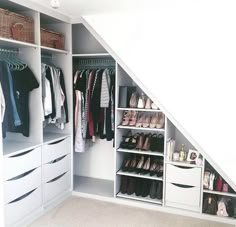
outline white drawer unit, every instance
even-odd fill
[[[38,187],[41,186],[42,180],[41,167],[34,169],[27,172],[23,174],[11,179],[4,182],[4,189],[5,193],[4,194],[4,198],[5,204],[9,203],[9,202],[14,200],[25,194]]]
[[[181,205],[185,205],[189,207],[190,210],[192,206],[192,210],[199,210],[200,206],[200,188],[195,186],[189,186],[171,183],[166,183],[166,205],[168,205],[168,202],[174,204],[175,202],[176,206],[174,207],[179,207],[178,204]]]
[[[63,139],[55,142],[44,145],[43,146],[42,154],[43,164],[50,162],[65,155],[70,153],[71,149],[71,138],[69,137],[64,139]]]
[[[166,181],[170,183],[173,183],[186,185],[200,187],[201,183],[201,168],[191,167],[186,167],[178,166],[171,164],[167,164],[166,169]]]
[[[41,147],[40,147],[20,153],[19,154],[7,157],[5,157],[3,162],[4,168],[4,180],[7,180],[15,177],[28,171],[38,167],[41,166]]]
[[[41,187],[38,188],[33,190],[26,194],[15,200],[14,200],[6,205],[5,206],[5,218],[7,226],[10,226],[14,224],[24,218],[28,215],[30,215],[33,211],[39,209],[42,204],[42,192]]]
[[[68,172],[64,173],[61,175],[51,180],[43,185],[43,202],[46,203],[53,199],[65,191],[70,189],[71,181],[71,175],[69,170]]]
[[[64,173],[69,171],[71,168],[71,158],[70,154],[63,156],[53,161],[43,165],[43,172],[42,170],[43,178],[43,183],[45,183],[55,178]]]

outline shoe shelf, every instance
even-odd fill
[[[166,130],[164,129],[150,128],[137,127],[133,126],[124,126],[120,125],[116,128],[120,129],[124,129],[135,130],[150,131],[164,132]]]
[[[140,196],[136,196],[135,194],[130,195],[124,194],[123,195],[120,191],[117,195],[118,198],[124,198],[138,201],[147,202],[157,204],[162,205],[162,200],[154,199],[153,200],[150,196],[144,197]]]
[[[204,193],[213,194],[219,195],[223,196],[234,197],[236,198],[236,194],[227,192],[213,191],[205,189],[203,191]]]
[[[117,173],[117,175],[121,175],[135,177],[141,178],[154,180],[163,181],[163,177],[151,176],[149,175],[151,174],[139,174],[135,173],[125,172],[121,170],[120,169]]]
[[[202,165],[192,164],[187,162],[173,161],[166,161],[167,164],[170,164],[178,166],[187,167],[196,167],[194,168],[198,167],[196,168],[202,168]]]
[[[120,148],[116,150],[119,152],[130,153],[144,155],[157,156],[159,156],[163,157],[164,155],[163,153],[159,152],[146,151],[134,150],[124,149]]]
[[[152,109],[148,109],[134,108],[117,108],[118,111],[131,111],[146,112],[163,112],[160,110]]]

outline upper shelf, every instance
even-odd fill
[[[161,110],[151,109],[147,109],[133,108],[125,108],[121,107],[123,108],[120,107],[118,108],[117,109],[117,110],[122,111],[127,111],[125,110],[129,111],[128,110],[132,111],[147,112],[163,112]]]
[[[65,50],[62,50],[48,47],[42,46],[41,47],[41,52],[45,54],[69,54],[69,52]]]
[[[72,54],[73,57],[85,57],[87,58],[92,57],[90,58],[97,57],[108,57],[111,55],[108,53],[91,53],[89,54]]]
[[[0,45],[3,49],[4,47],[7,48],[37,48],[38,46],[38,45],[30,43],[19,41],[13,39],[9,39],[0,37]]]

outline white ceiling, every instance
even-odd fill
[[[96,14],[103,13],[116,12],[123,11],[121,12],[128,11],[132,11],[140,9],[144,6],[145,2],[145,0],[60,0],[61,3],[61,7],[56,10],[72,18],[74,18],[78,17],[82,15]],[[44,6],[51,8],[50,5],[50,0],[31,0],[29,1],[35,2]]]

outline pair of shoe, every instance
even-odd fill
[[[125,111],[123,115],[122,126],[135,126],[136,124],[137,119],[138,115],[138,112],[136,111],[132,111],[128,110],[130,111]]]
[[[152,199],[156,199],[156,198],[160,200],[162,200],[163,196],[163,182],[160,182],[153,180],[151,184],[150,190],[150,194],[149,194]]]
[[[162,113],[156,113],[152,115],[149,114],[139,113],[138,118],[136,121],[136,127],[141,127],[146,128],[150,127],[151,128],[155,128],[160,129],[164,127],[165,119],[165,115]]]
[[[120,148],[125,149],[135,149],[136,147],[139,136],[139,133],[136,133],[133,137],[131,132],[130,130],[126,136],[123,136],[123,140],[120,144]]]
[[[141,96],[140,94],[138,99],[138,94],[135,92],[133,92],[130,99],[130,103],[129,104],[130,108],[134,108],[147,109],[158,109],[158,107],[152,102],[150,98],[146,97],[147,96],[143,93],[141,93]]]
[[[135,179],[134,177],[122,176],[121,181],[120,191],[122,194],[126,194],[130,195],[134,193],[135,189]]]

